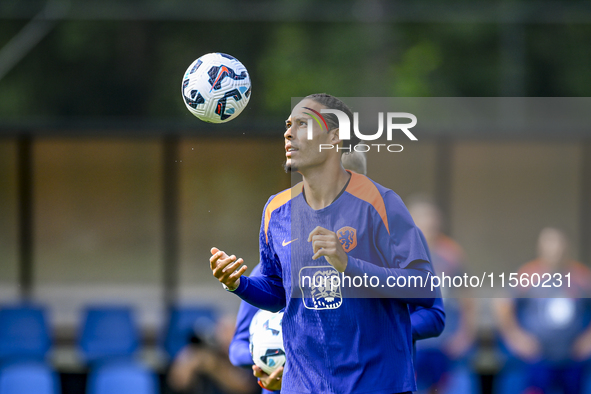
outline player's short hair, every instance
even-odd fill
[[[306,99],[310,99],[324,106],[329,109],[335,109],[344,112],[347,116],[353,125],[353,113],[349,107],[342,101],[336,97],[325,93],[317,93],[305,97]],[[357,145],[360,141],[358,137],[353,134],[349,140],[342,140],[344,149],[342,153],[346,153],[350,150],[353,151],[353,147]],[[326,121],[330,130],[340,127],[339,126],[337,115],[325,113],[327,114],[322,114]]]

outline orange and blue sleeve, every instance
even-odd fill
[[[383,197],[386,220],[374,220],[375,224],[383,221],[383,225],[377,225],[375,238],[378,243],[378,247],[389,262],[390,267],[382,267],[349,255],[345,274],[349,276],[375,276],[379,278],[380,283],[391,283],[401,277],[405,277],[405,283],[409,283],[411,277],[420,277],[420,283],[427,284],[423,286],[412,286],[398,287],[382,286],[371,289],[381,297],[398,298],[407,303],[426,307],[433,306],[434,300],[438,295],[436,289],[432,289],[430,285],[430,278],[433,274],[427,245],[423,241],[422,233],[415,225],[408,211],[398,196],[393,191],[387,191]]]

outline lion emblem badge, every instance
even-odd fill
[[[357,246],[357,242],[356,229],[346,226],[338,230],[336,233],[342,245],[345,252],[349,252]]]

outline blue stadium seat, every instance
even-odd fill
[[[59,379],[53,370],[45,364],[40,362],[24,362],[20,363],[13,363],[9,364],[0,370],[0,393],[5,394],[58,394],[60,391]]]
[[[0,361],[12,360],[16,358],[32,359],[43,360],[51,346],[51,340],[49,329],[44,310],[42,307],[29,305],[21,305],[17,306],[6,306],[0,309]]]
[[[131,307],[121,306],[96,306],[86,308],[85,316],[79,341],[79,346],[83,356],[87,362],[99,362],[117,358],[125,358],[133,356],[139,345],[139,336],[138,331]]]
[[[144,367],[137,363],[131,362],[112,362],[97,368],[91,372],[88,380],[87,389],[87,394],[159,394],[159,387],[156,375]]]
[[[163,347],[172,359],[189,341],[193,333],[196,333],[203,336],[207,336],[212,333],[217,321],[217,315],[213,308],[192,306],[179,306],[171,308],[169,315],[169,322],[164,334],[163,343]]]

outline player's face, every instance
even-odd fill
[[[309,109],[319,112],[324,106],[310,99],[305,99],[295,106],[290,116],[286,121],[286,130],[284,134],[285,142],[286,160],[285,167],[286,171],[300,172],[308,168],[322,165],[326,159],[336,149],[326,149],[320,150],[321,144],[334,145],[338,129],[327,131],[324,126],[321,127],[310,114],[314,112]],[[313,130],[312,139],[308,139],[308,128],[311,123]]]

